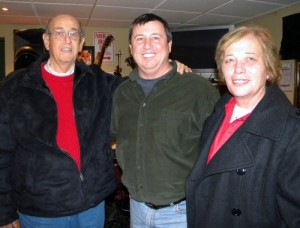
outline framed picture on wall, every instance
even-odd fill
[[[77,61],[81,61],[87,64],[88,65],[92,65],[90,64],[94,63],[94,46],[83,46],[82,50],[78,55],[77,59],[79,60]]]
[[[282,78],[279,83],[281,89],[286,92],[287,91],[294,92],[296,83],[295,84],[296,76],[295,68],[296,66],[296,61],[294,60],[282,60],[282,69],[283,73]]]

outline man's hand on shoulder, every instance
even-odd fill
[[[177,72],[181,74],[186,73],[192,72],[192,69],[184,64],[176,60],[175,61],[177,65]]]

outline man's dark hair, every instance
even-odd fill
[[[131,40],[134,27],[137,25],[143,25],[149,22],[154,21],[158,21],[162,23],[164,27],[167,36],[167,40],[169,43],[172,39],[172,35],[168,22],[162,18],[154,14],[148,13],[144,14],[143,14],[138,17],[132,22],[129,32],[129,44],[131,44]]]

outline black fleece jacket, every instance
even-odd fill
[[[115,190],[115,183],[109,135],[112,95],[117,85],[123,81],[119,78],[99,70],[96,66],[87,66],[81,62],[76,63],[73,93],[73,99],[74,113],[79,136],[82,170],[79,171],[73,159],[64,151],[59,148],[56,142],[57,122],[57,110],[55,102],[41,75],[41,64],[50,57],[46,54],[28,68],[16,71],[9,75],[0,86],[0,226],[14,221],[17,217],[17,210],[30,215],[48,217],[57,217],[75,214],[86,210],[97,205]]]

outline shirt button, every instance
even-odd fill
[[[244,175],[246,173],[246,169],[244,168],[236,170],[237,174],[240,175]]]
[[[231,212],[232,214],[232,215],[236,216],[240,216],[241,214],[241,210],[237,208],[233,208]]]

